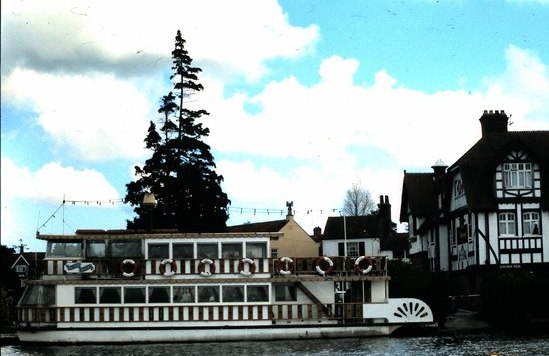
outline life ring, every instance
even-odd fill
[[[325,256],[318,259],[317,258],[316,265],[316,272],[323,276],[331,273],[333,269],[333,261],[328,257]],[[323,270],[319,265],[325,262],[329,263],[328,264],[328,268],[325,270]]]
[[[373,265],[372,261],[370,257],[362,256],[361,256],[357,258],[355,262],[355,271],[359,274],[367,274],[372,270],[373,266]],[[361,268],[360,264],[362,261],[366,261],[368,263],[368,267],[364,269],[362,268]]]
[[[283,268],[279,268],[279,273],[282,275],[290,275],[292,272],[293,262],[294,262],[291,258],[287,257],[282,257],[280,260],[281,263],[283,263]]]
[[[130,259],[127,259],[123,260],[120,266],[122,274],[125,277],[132,277],[134,276],[136,271],[137,271],[137,266],[134,260]]]
[[[160,264],[159,269],[160,273],[166,277],[170,277],[174,276],[177,271],[177,264],[171,259],[164,259]],[[170,272],[166,271],[166,265],[170,264]]]
[[[201,275],[207,277],[208,277],[215,273],[215,265],[211,259],[206,258],[202,260],[201,260],[198,266],[198,270],[200,274]],[[206,271],[205,268],[206,265],[209,265],[209,271]]]
[[[238,270],[241,275],[245,276],[249,276],[255,273],[256,267],[256,266],[253,260],[248,258],[244,258],[239,262],[238,266]],[[245,264],[248,264],[248,271],[245,271]]]

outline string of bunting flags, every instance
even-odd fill
[[[79,200],[63,199],[61,204],[38,229],[37,232],[42,228],[46,226],[49,221],[55,218],[60,209],[67,205],[101,206],[106,205],[112,205],[125,204],[124,199],[120,198],[115,199],[97,200]],[[287,209],[267,208],[259,208],[243,207],[229,206],[228,208],[229,214],[242,215],[267,215],[265,216],[278,215],[283,216],[288,211]],[[294,210],[291,212],[295,215],[311,215],[318,214],[322,215],[327,214],[341,214],[341,208],[329,208],[327,209],[316,209]]]

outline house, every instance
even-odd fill
[[[40,267],[40,261],[44,260],[45,252],[23,252],[23,249],[21,248],[20,252],[12,255],[9,262],[10,270],[14,272],[18,280],[18,287],[24,287],[27,280],[33,278],[35,273],[36,273]]]
[[[400,214],[400,221],[408,223],[411,260],[433,271],[446,271],[459,272],[495,268],[535,268],[549,263],[549,131],[508,131],[509,117],[502,111],[485,111],[480,118],[482,137],[450,167],[439,161],[435,164],[431,173],[404,173]]]
[[[380,196],[380,201],[378,205],[378,211],[372,214],[363,216],[348,216],[328,217],[322,237],[322,254],[326,256],[346,256],[350,257],[367,256],[386,256],[390,258],[402,258],[406,257],[408,246],[407,236],[403,236],[394,231],[391,220],[391,207],[388,196]],[[318,227],[314,233],[318,234],[320,229]]]
[[[294,220],[294,216],[292,210],[293,202],[287,202],[288,211],[285,219],[231,226],[228,227],[228,232],[282,232],[283,236],[276,240],[271,240],[271,258],[292,257],[317,257],[319,254],[319,244]]]

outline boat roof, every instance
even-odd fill
[[[72,240],[78,241],[81,240],[103,240],[110,239],[114,240],[161,239],[202,239],[206,238],[217,239],[236,239],[259,238],[268,238],[272,240],[277,240],[284,234],[280,232],[231,232],[209,233],[183,233],[175,231],[154,231],[150,232],[127,230],[77,230],[74,235],[49,235],[37,234],[37,239],[50,241],[52,240],[63,241]]]

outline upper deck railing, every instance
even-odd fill
[[[327,277],[341,275],[359,275],[382,276],[387,275],[387,258],[383,256],[365,257],[349,257],[334,256],[317,258],[305,257],[262,258],[176,259],[160,259],[146,260],[141,258],[95,259],[46,259],[38,262],[33,274],[36,279],[65,279],[69,277],[73,279],[152,279],[157,278],[168,279],[173,278],[177,279],[193,277],[209,278],[262,277],[282,277],[312,275]]]

